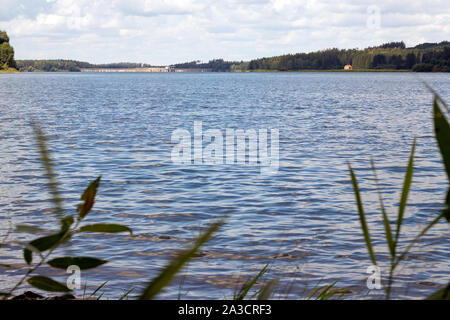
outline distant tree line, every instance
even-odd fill
[[[378,49],[376,48],[385,49],[394,48],[405,49],[406,47],[405,43],[402,41],[400,42],[391,42],[385,43],[381,45],[373,47],[369,47],[366,49]]]
[[[417,72],[450,72],[450,41],[444,41],[437,43],[423,43],[414,47],[406,48],[405,43],[401,41],[387,43],[377,46],[364,49],[330,49],[307,53],[300,53],[261,58],[248,61],[226,61],[222,59],[216,59],[203,63],[199,61],[194,61],[176,64],[171,67],[183,69],[204,69],[215,72],[242,71],[289,71],[312,70],[336,70],[343,69],[346,64],[352,65],[354,70],[376,69],[391,70],[409,70]],[[128,68],[151,67],[149,64],[131,63],[126,62],[105,64],[94,64],[72,60],[20,60],[14,61],[14,51],[9,44],[9,39],[5,32],[0,32],[0,67],[16,67],[21,71],[41,71],[52,72],[61,71],[78,72],[85,68]]]
[[[448,41],[443,41],[439,43],[425,43],[417,45],[413,48],[418,49],[427,49],[437,47],[450,46],[450,42]]]
[[[86,62],[77,61],[73,60],[60,60],[17,60],[17,66],[20,71],[25,72],[79,72],[83,69],[88,68],[102,68],[123,69],[130,68],[149,67],[152,65],[137,63],[131,63],[123,62],[119,63],[101,64],[93,64]]]
[[[214,59],[206,63],[202,63],[199,61],[194,61],[183,63],[173,65],[171,66],[175,68],[186,69],[208,69],[214,72],[226,72],[231,71],[233,65],[243,63],[241,60],[241,62],[229,61],[225,61],[222,59]]]
[[[0,70],[5,70],[11,68],[16,68],[16,62],[14,59],[14,51],[13,47],[9,44],[9,38],[6,32],[0,30]]]
[[[367,48],[362,50],[354,49],[347,50],[331,49],[309,53],[299,53],[252,60],[246,65],[241,68],[236,64],[232,68],[236,70],[247,71],[267,70],[272,71],[324,70],[342,69],[347,64],[351,64],[354,69],[376,69],[399,70],[410,70],[418,72],[450,72],[450,43],[446,41],[440,43],[419,45],[413,48],[406,48],[404,42],[392,42],[384,44],[380,46]]]

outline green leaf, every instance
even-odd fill
[[[268,264],[267,263],[260,271],[252,280],[244,284],[239,293],[236,299],[237,300],[244,300],[249,290],[255,285],[259,278],[265,274],[267,270],[268,266]]]
[[[338,290],[331,290],[337,283],[337,281],[334,282],[327,286],[323,287],[320,293],[317,298],[317,299],[322,300],[326,300],[333,296],[337,291]]]
[[[366,222],[365,215],[361,198],[358,186],[356,177],[349,163],[349,167],[351,178],[357,203],[359,217],[364,237],[369,254],[371,260],[374,265],[376,265],[376,262],[373,250],[369,233],[369,230]]]
[[[381,192],[379,187],[378,178],[373,160],[371,158],[371,165],[374,175],[378,193],[381,210],[383,218],[383,222],[385,230],[386,238],[389,250],[392,258],[396,257],[395,256],[395,244],[392,237],[392,233],[387,213],[386,213],[383,201]]]
[[[151,281],[142,293],[139,300],[149,300],[153,298],[166,286],[171,282],[174,277],[182,268],[186,264],[192,259],[200,247],[208,241],[209,241],[213,233],[214,233],[223,225],[224,221],[222,220],[212,224],[205,233],[200,236],[195,242],[194,246],[190,249],[183,252],[163,269],[163,270],[156,278]]]
[[[413,172],[414,154],[415,152],[416,140],[414,139],[410,156],[408,164],[405,175],[399,207],[398,217],[397,222],[395,238],[395,247],[398,242],[400,234],[401,226],[403,222],[403,219],[407,201],[408,196],[412,180]]]
[[[104,264],[108,262],[108,261],[95,258],[87,257],[59,257],[61,258],[56,258],[49,261],[47,263],[54,268],[66,270],[70,266],[74,265],[78,266],[81,270],[85,270],[97,267]]]
[[[51,235],[47,236],[36,239],[30,242],[29,245],[41,252],[48,250],[56,245],[60,242],[64,235],[64,233],[58,233]],[[32,250],[28,247],[27,246],[24,250],[24,258],[26,262],[30,265],[32,261]]]
[[[14,231],[18,233],[45,233],[46,231],[44,229],[37,227],[29,225],[17,225]]]
[[[95,202],[95,197],[100,183],[101,177],[100,175],[96,180],[92,181],[82,194],[81,198],[84,202],[78,205],[79,220],[81,220],[89,213],[93,206]]]
[[[42,276],[35,276],[28,279],[28,283],[32,286],[39,289],[44,291],[55,292],[70,292],[71,290],[64,284],[58,282],[50,278]]]
[[[79,232],[94,232],[109,233],[130,232],[130,234],[132,234],[132,230],[128,227],[123,225],[115,224],[93,224],[91,225],[87,225],[80,228]]]

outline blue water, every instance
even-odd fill
[[[136,294],[180,249],[185,248],[211,221],[228,214],[228,222],[159,298],[230,298],[243,281],[255,275],[265,264],[271,263],[264,280],[281,277],[275,298],[302,298],[309,289],[337,281],[337,286],[351,289],[346,298],[381,298],[381,290],[368,292],[366,270],[370,264],[360,228],[347,162],[351,163],[359,180],[384,283],[388,272],[386,247],[374,179],[370,167],[370,159],[374,158],[386,207],[392,221],[396,218],[401,186],[413,139],[417,138],[414,178],[400,243],[406,244],[440,211],[448,184],[434,138],[431,115],[432,96],[416,75],[408,73],[293,73],[107,74],[37,73],[0,75],[0,239],[4,238],[12,224],[29,223],[52,229],[56,224],[43,170],[39,162],[29,121],[40,122],[47,136],[68,214],[74,214],[80,196],[89,181],[103,175],[95,206],[85,221],[127,224],[134,230],[134,236],[88,234],[78,235],[55,255],[94,256],[111,260],[107,265],[82,273],[82,284],[87,283],[88,294],[107,279],[104,298],[117,298],[133,287]],[[241,165],[176,165],[171,162],[172,131],[181,128],[193,133],[194,121],[202,121],[204,129],[279,129],[280,166],[277,175],[263,176],[257,167]],[[394,286],[394,298],[420,298],[447,283],[449,274],[450,250],[447,225],[443,221],[426,235],[399,269]],[[0,262],[14,264],[20,270],[0,268],[0,292],[10,287],[26,269],[19,246],[0,248]],[[420,76],[445,98],[450,102],[450,74],[426,74]],[[68,275],[43,266],[39,272],[64,282]],[[12,234],[8,239],[30,239],[22,234]]]

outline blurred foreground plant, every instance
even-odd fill
[[[20,279],[9,291],[0,293],[3,299],[13,296],[15,292],[26,281],[32,286],[43,291],[68,293],[72,291],[66,285],[45,276],[35,274],[38,268],[46,264],[53,268],[65,270],[71,266],[77,266],[82,270],[92,269],[108,262],[108,261],[92,257],[69,257],[65,256],[49,259],[55,250],[68,241],[78,233],[91,232],[113,233],[122,232],[133,232],[129,227],[117,224],[98,224],[80,225],[82,221],[90,212],[95,202],[95,197],[100,183],[101,177],[99,177],[90,183],[81,196],[81,202],[76,209],[78,213],[76,217],[72,215],[65,215],[62,205],[62,201],[50,158],[48,151],[45,137],[39,126],[34,125],[33,127],[39,151],[41,162],[45,168],[48,185],[51,194],[55,212],[60,225],[58,231],[48,231],[32,225],[17,225],[14,232],[37,233],[47,233],[48,235],[37,238],[27,243],[19,241],[5,241],[0,245],[21,245],[23,248],[23,256],[25,261],[29,268]],[[33,264],[33,254],[37,255],[39,260]],[[2,267],[12,267],[3,264]]]
[[[385,288],[386,298],[390,300],[394,273],[400,262],[404,260],[413,246],[437,223],[444,217],[450,223],[450,185],[445,202],[445,206],[441,213],[432,220],[406,247],[404,251],[399,252],[398,248],[398,244],[409,192],[412,180],[413,170],[414,155],[416,143],[414,140],[404,180],[395,229],[393,230],[384,206],[382,197],[375,168],[373,161],[371,161],[371,165],[376,182],[381,210],[382,219],[385,231],[386,240],[390,257],[390,267],[387,285]],[[445,109],[450,112],[448,107],[438,94],[430,88],[434,94],[433,107],[433,115],[435,135],[442,157],[447,176],[450,183],[450,126],[442,110]],[[349,163],[349,169],[356,199],[359,217],[363,234],[371,262],[375,265],[377,264],[367,224],[362,201],[356,177]],[[428,297],[432,299],[450,299],[449,286]]]
[[[53,268],[65,270],[71,266],[76,266],[83,270],[91,269],[107,263],[108,261],[92,257],[60,257],[49,259],[55,250],[65,243],[69,242],[72,237],[79,233],[90,232],[110,233],[129,232],[132,236],[132,231],[129,227],[119,224],[101,223],[80,225],[83,220],[89,213],[94,206],[96,194],[100,184],[101,176],[90,183],[81,196],[82,201],[77,208],[78,216],[65,215],[56,178],[48,150],[45,136],[39,126],[35,125],[33,127],[40,156],[40,160],[45,169],[49,189],[52,197],[52,201],[57,218],[60,225],[58,232],[51,232],[32,225],[17,225],[14,232],[37,233],[47,233],[49,234],[26,243],[18,240],[8,241],[9,232],[0,246],[19,245],[23,247],[23,257],[29,269],[12,288],[5,292],[0,292],[0,296],[4,299],[14,297],[14,293],[26,282],[30,285],[38,289],[49,292],[59,292],[68,293],[72,291],[67,285],[56,281],[48,277],[35,274],[38,268],[46,264]],[[210,240],[213,234],[224,224],[225,220],[223,219],[212,224],[195,242],[193,247],[181,253],[155,278],[150,282],[142,293],[139,299],[152,299],[166,287],[180,270],[194,257],[200,247]],[[93,297],[99,290],[105,286],[106,281],[92,293],[89,298]],[[134,288],[125,293],[119,300],[125,299]],[[33,254],[37,255],[39,260],[33,264]],[[4,268],[13,268],[9,265],[0,264]],[[96,298],[101,299],[103,294]]]

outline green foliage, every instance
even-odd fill
[[[445,216],[449,222],[450,202],[450,183],[448,194],[446,201],[446,208],[425,227],[412,241],[401,254],[397,253],[398,244],[409,192],[412,182],[415,147],[416,143],[414,140],[405,175],[399,206],[398,214],[395,231],[395,235],[393,238],[389,219],[384,207],[381,193],[379,189],[375,167],[372,160],[372,168],[376,181],[386,238],[387,243],[390,255],[390,271],[387,285],[385,288],[387,300],[390,298],[394,273],[400,262],[404,260],[414,244],[418,241],[437,223]],[[450,182],[450,127],[440,107],[444,106],[448,112],[448,107],[436,93],[434,93],[433,112],[433,117],[437,142],[442,155],[445,169]],[[371,261],[376,266],[375,254],[370,240],[369,231],[366,221],[361,198],[355,174],[349,164],[349,169],[356,199],[359,216],[362,230]],[[446,291],[441,291],[437,294],[443,294],[448,297],[448,287]],[[432,298],[437,296],[430,296]]]
[[[1,30],[0,31],[0,44],[2,44],[6,42],[7,43],[9,43],[9,38],[6,32]]]
[[[5,31],[0,31],[0,70],[4,69],[7,70],[10,68],[16,68],[16,62],[14,59],[14,51],[13,47],[9,44],[9,38]]]
[[[6,32],[0,30],[0,70],[4,69],[6,70],[10,68],[16,68],[16,62],[14,59],[14,51],[13,47],[9,44],[9,38]]]

